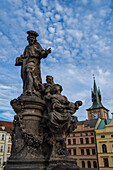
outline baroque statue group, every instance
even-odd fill
[[[78,168],[75,161],[71,156],[68,151],[66,147],[66,138],[69,133],[76,127],[77,117],[72,115],[80,108],[78,107],[82,105],[82,101],[77,101],[74,103],[68,101],[67,97],[61,94],[63,89],[61,85],[54,83],[54,78],[48,74],[46,77],[46,83],[42,83],[41,74],[40,63],[41,65],[41,59],[45,59],[51,52],[51,48],[44,50],[41,46],[37,41],[38,32],[33,31],[28,31],[27,34],[28,34],[27,39],[29,44],[26,47],[23,54],[19,57],[16,58],[15,66],[21,66],[21,76],[23,83],[23,92],[18,98],[11,101],[11,105],[16,113],[14,117],[12,132],[11,134],[12,138],[12,146],[11,155],[4,170],[51,170],[58,166],[67,166],[74,170],[75,169],[77,170]]]

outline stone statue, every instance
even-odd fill
[[[63,90],[61,85],[57,84],[55,84],[52,86],[51,93],[53,94],[46,95],[45,98],[47,104],[47,108],[48,118],[49,119],[47,123],[49,129],[52,134],[51,138],[53,138],[53,145],[51,158],[57,158],[59,154],[60,158],[61,158],[62,155],[63,159],[67,153],[68,154],[66,147],[66,142],[65,144],[66,138],[69,132],[73,130],[72,126],[74,125],[72,124],[76,124],[77,118],[73,119],[72,115],[77,111],[80,105],[81,107],[82,103],[81,101],[78,101],[74,103],[68,101],[67,97],[66,97],[61,94],[62,90]]]
[[[25,49],[23,55],[16,58],[16,66],[21,66],[21,75],[23,82],[23,94],[18,97],[19,98],[11,100],[11,105],[16,113],[14,117],[12,132],[11,134],[12,138],[12,148],[11,155],[6,165],[5,170],[38,170],[50,170],[58,165],[64,166],[74,170],[78,170],[74,160],[69,153],[66,147],[66,138],[69,133],[76,127],[77,117],[72,115],[80,108],[78,107],[82,105],[82,101],[77,101],[74,103],[68,101],[67,97],[61,94],[63,89],[61,85],[55,84],[52,76],[46,76],[46,83],[42,83],[41,76],[40,66],[40,62],[42,58],[46,58],[51,51],[51,49],[43,50],[41,46],[37,41],[36,38],[39,34],[34,31],[27,31],[28,35],[27,39],[29,44]]]
[[[48,75],[47,77],[46,75],[46,82],[48,83],[44,83],[45,91],[45,95],[50,95],[51,93],[52,87],[54,84],[53,77]]]
[[[76,104],[72,103],[69,102],[67,98],[68,97],[66,97],[62,95],[61,96],[61,91],[63,90],[61,86],[57,84],[55,84],[54,86],[53,84],[52,91],[52,95],[48,95],[45,97],[47,101],[48,105],[48,112],[49,120],[53,126],[53,128],[57,129],[61,129],[61,128],[66,125],[64,124],[69,124],[69,123],[71,119],[71,115],[75,113],[76,109]]]
[[[28,36],[27,39],[29,43],[29,45],[25,48],[24,52],[21,56],[16,58],[16,66],[21,66],[21,75],[23,82],[23,92],[27,94],[32,94],[32,93],[35,89],[35,82],[41,83],[42,82],[41,77],[40,64],[40,60],[47,57],[50,52],[51,54],[51,48],[44,50],[41,46],[37,41],[36,37],[39,36],[37,32],[33,31],[27,31]]]

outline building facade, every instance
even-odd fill
[[[95,128],[96,136],[97,146],[98,154],[99,166],[99,170],[113,170],[113,116],[112,119],[108,119],[104,120],[102,119],[98,119],[98,120],[97,124]]]
[[[7,132],[4,131],[4,126],[2,126],[0,130],[0,170],[3,170],[4,160],[5,151],[6,137]],[[2,130],[2,128],[3,128],[3,129]]]
[[[96,148],[95,133],[94,129],[96,124],[97,120],[87,120],[85,121],[80,121],[77,123],[77,127],[68,137],[66,143],[67,141],[67,146],[68,150],[75,160],[76,160],[77,164],[80,168],[80,170],[87,170],[85,169],[93,170],[93,169],[97,170],[98,165],[97,164],[97,152]]]
[[[11,122],[4,121],[0,121],[0,170],[3,170],[3,167],[5,164],[10,155],[11,151],[11,135],[10,137],[11,128],[13,125],[13,123]]]
[[[87,109],[88,116],[88,120],[80,121],[78,121],[76,129],[69,135],[66,142],[67,146],[68,149],[70,153],[76,161],[78,166],[80,167],[80,170],[87,170],[85,169],[92,170],[98,170],[99,167],[98,162],[98,153],[96,139],[95,127],[97,126],[98,118],[103,119],[101,120],[109,119],[109,113],[108,115],[109,110],[105,108],[102,104],[101,100],[101,96],[100,89],[97,89],[96,82],[94,78],[94,82],[92,92],[92,105],[91,107]]]

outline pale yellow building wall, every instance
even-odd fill
[[[0,170],[3,170],[4,156],[5,149],[6,137],[6,132],[4,131],[0,131],[0,160],[1,158],[0,163]],[[2,135],[4,135],[4,140],[2,139]],[[1,146],[3,146],[3,150],[1,150]]]
[[[99,166],[99,170],[113,170],[113,137],[110,136],[113,135],[113,117],[111,121],[107,126],[106,124],[104,129],[99,129],[95,130],[96,134],[97,148],[98,156]],[[109,167],[104,167],[104,158],[108,158]],[[102,145],[105,144],[107,148],[107,153],[103,153],[102,149]],[[105,136],[105,138],[100,137],[102,136]]]
[[[5,163],[10,156],[11,152],[11,145],[12,145],[10,133],[7,133],[6,137],[5,148],[4,157],[4,161]]]

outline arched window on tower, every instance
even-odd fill
[[[95,160],[93,163],[94,168],[97,168],[97,164]]]
[[[85,163],[86,162],[82,161],[82,168],[85,168]]]
[[[88,161],[88,168],[91,168],[91,163],[92,162]]]
[[[107,148],[105,144],[104,145],[103,143],[102,148],[103,153],[107,153]]]

